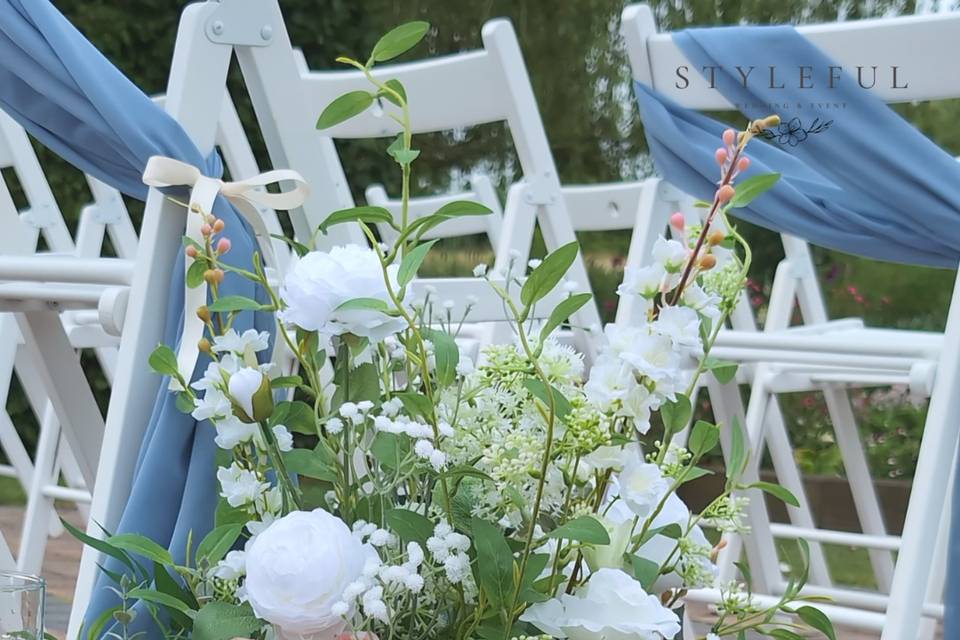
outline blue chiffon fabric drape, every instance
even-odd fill
[[[783,175],[773,189],[744,209],[737,209],[737,216],[775,231],[796,235],[822,247],[882,260],[955,269],[960,259],[960,164],[844,71],[841,80],[831,87],[827,75],[834,62],[790,26],[691,29],[674,34],[673,39],[690,61],[689,81],[705,83],[712,71],[716,88],[742,113],[754,120],[777,112],[785,127],[771,143],[753,143],[747,151],[753,162],[746,176],[775,171]],[[719,175],[713,153],[727,125],[684,107],[646,85],[637,82],[636,91],[648,143],[658,170],[669,182],[698,197],[711,200]],[[960,636],[960,482],[954,488],[945,615],[945,638]],[[799,65],[813,67],[813,86],[800,87]],[[831,125],[818,133],[792,133],[810,127],[816,118]],[[744,87],[737,65],[746,73],[752,64],[755,68]],[[769,82],[769,67],[780,69],[780,79]],[[900,76],[898,86],[910,80]]]
[[[205,158],[177,122],[156,105],[97,50],[48,0],[0,0],[0,106],[43,144],[85,172],[135,198],[145,199],[148,189],[140,179],[148,158],[155,155],[171,157],[198,166],[205,175],[219,177],[224,169],[217,153]],[[163,381],[139,455],[131,496],[116,532],[139,532],[167,547],[182,562],[189,531],[199,540],[211,528],[217,499],[214,428],[178,411]],[[227,256],[237,266],[249,269],[255,242],[238,214],[221,197],[214,212],[226,222],[225,236],[231,239],[234,250]],[[158,312],[166,315],[165,343],[175,345],[183,320],[183,272],[178,270],[172,276],[171,299],[154,301]],[[96,589],[88,615],[89,620],[116,602],[104,578]],[[257,297],[252,283],[228,274],[221,293]],[[234,325],[239,332],[249,328],[273,329],[269,315],[244,313]],[[149,615],[140,615],[135,627],[147,628]],[[206,362],[200,361],[197,371],[202,372]]]

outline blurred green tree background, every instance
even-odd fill
[[[338,54],[364,55],[383,31],[410,19],[427,19],[435,27],[415,55],[438,55],[480,47],[482,24],[493,17],[509,17],[516,28],[563,183],[574,184],[638,179],[653,173],[629,81],[629,69],[618,30],[623,0],[539,0],[460,2],[445,0],[281,0],[293,44],[302,48],[312,68],[333,68]],[[862,316],[871,324],[926,329],[942,329],[954,276],[951,272],[880,263],[817,249],[815,256],[832,317]],[[110,59],[148,94],[164,91],[182,1],[155,0],[54,0],[55,4]],[[673,31],[687,26],[744,23],[802,23],[914,13],[915,0],[653,0],[652,5],[661,28]],[[497,180],[502,193],[519,176],[507,133],[503,126],[484,126],[469,130],[420,137],[416,188],[421,194],[461,188],[472,171],[482,170]],[[895,477],[911,474],[924,409],[874,410],[866,400],[859,405],[868,439],[882,438],[882,446],[870,447],[875,474]],[[807,396],[786,399],[801,460],[808,471],[833,472],[836,468],[828,454],[832,437],[819,402]],[[606,316],[611,318],[630,234],[591,234],[582,238],[591,268],[591,280]],[[396,194],[398,179],[393,164],[384,157],[385,140],[342,144],[338,147],[354,193],[359,202],[367,185],[380,182]],[[898,110],[952,154],[960,154],[960,101],[899,106]],[[767,230],[749,228],[757,259],[750,287],[753,306],[762,318],[773,269],[782,255],[778,237]],[[89,195],[79,175],[46,150],[39,150],[62,209],[73,225]],[[446,252],[427,266],[435,273],[465,273],[490,252],[478,237],[445,242]],[[264,167],[268,165],[237,70],[233,71],[231,88]],[[19,393],[11,395],[11,408],[23,422],[32,421]],[[737,114],[723,114],[731,123],[743,123]],[[135,216],[140,215],[138,203],[129,203]],[[97,382],[105,401],[105,386]]]

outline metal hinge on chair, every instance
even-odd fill
[[[92,205],[92,210],[91,212],[93,220],[99,224],[105,225],[118,224],[122,222],[125,216],[126,212],[122,199],[118,192],[113,192],[102,198]]]
[[[556,204],[559,198],[556,180],[550,180],[550,175],[545,176],[538,176],[524,180],[522,198],[525,204],[537,206],[544,206]]]
[[[21,214],[21,220],[35,229],[43,229],[55,224],[58,218],[58,213],[52,204],[47,203],[43,203],[24,210]]]
[[[271,3],[260,0],[220,0],[210,3],[219,5],[212,12],[205,24],[205,33],[211,41],[220,44],[239,46],[268,46],[273,40],[275,28],[272,23],[273,13]]]

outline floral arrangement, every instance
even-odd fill
[[[812,627],[833,638],[831,623],[800,594],[802,574],[774,607],[758,607],[745,584],[717,584],[717,556],[725,544],[706,532],[744,532],[745,490],[759,489],[791,502],[795,499],[778,485],[741,480],[749,454],[738,426],[695,421],[684,443],[678,437],[692,419],[690,396],[702,374],[730,381],[737,367],[710,357],[710,349],[744,285],[751,250],[725,218],[729,208],[745,205],[775,182],[776,175],[733,180],[750,165],[743,148],[777,118],[751,124],[745,132],[725,131],[717,156],[720,184],[701,224],[688,226],[679,212],[670,219],[674,238],[657,240],[651,265],[627,276],[618,295],[642,300],[646,320],[632,326],[610,325],[592,336],[602,347],[592,364],[563,341],[563,325],[592,296],[570,293],[547,315],[534,310],[561,283],[579,251],[575,243],[501,274],[475,269],[501,300],[515,340],[469,352],[457,334],[469,317],[456,318],[415,278],[433,243],[420,241],[427,230],[457,216],[489,214],[479,203],[456,202],[417,220],[408,219],[410,172],[415,159],[405,90],[397,80],[378,81],[369,70],[415,46],[429,26],[419,21],[398,27],[379,40],[367,62],[339,59],[367,74],[373,89],[342,95],[319,116],[321,129],[343,121],[383,98],[396,105],[402,132],[387,149],[402,171],[403,205],[400,221],[383,209],[364,206],[332,213],[321,226],[360,224],[371,247],[345,246],[322,252],[291,241],[299,258],[277,287],[256,255],[252,272],[229,266],[220,259],[230,246],[217,238],[224,224],[204,211],[203,243],[189,244],[188,253],[210,285],[211,302],[199,312],[208,332],[199,345],[210,361],[202,378],[190,384],[166,345],[153,352],[151,367],[178,382],[178,407],[211,424],[222,456],[216,474],[221,498],[214,529],[177,559],[148,538],[125,533],[98,540],[73,532],[117,560],[125,570],[111,574],[120,603],[88,626],[87,637],[129,638],[132,619],[147,612],[167,637],[227,640],[234,637],[327,640],[501,639],[548,638],[637,640],[680,637],[683,601],[689,589],[718,586],[724,595],[707,638],[744,638],[749,630],[787,640]],[[731,430],[725,489],[704,510],[693,515],[676,492],[683,484],[710,472],[697,463],[719,444],[721,428]],[[263,358],[272,346],[270,333],[232,329],[236,314],[249,308],[276,314],[278,353],[296,366],[288,372]],[[224,276],[248,278],[262,286],[267,304],[217,293]],[[381,243],[370,224],[390,224],[398,237],[390,246]]]

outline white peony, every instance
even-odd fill
[[[355,245],[333,247],[329,253],[311,252],[298,261],[286,277],[279,293],[287,307],[280,314],[283,320],[306,330],[315,331],[328,336],[350,333],[378,342],[402,329],[406,325],[402,319],[390,317],[374,309],[336,310],[346,301],[357,298],[373,298],[391,305],[379,259],[374,251]],[[391,265],[387,270],[393,289],[397,290],[398,265]]]
[[[246,596],[256,615],[274,625],[280,638],[320,640],[334,640],[346,627],[345,619],[353,612],[334,611],[334,606],[343,603],[345,591],[349,585],[362,577],[366,560],[375,552],[356,537],[342,520],[321,509],[309,512],[301,511],[293,512],[275,521],[251,542],[246,553]]]
[[[528,608],[520,618],[555,638],[575,640],[658,640],[675,637],[680,631],[679,619],[675,613],[662,605],[657,597],[646,593],[639,583],[621,570],[604,568],[592,574],[589,582],[574,595],[566,594]]]

